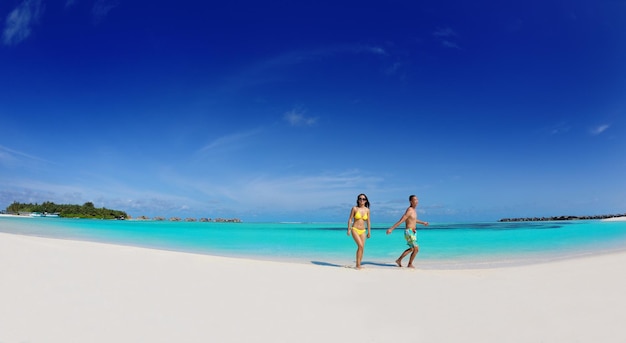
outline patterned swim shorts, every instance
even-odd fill
[[[414,233],[412,229],[406,229],[404,233],[405,238],[407,242],[407,245],[411,248],[418,247],[417,236],[415,231]]]

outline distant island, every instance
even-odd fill
[[[504,218],[499,220],[499,222],[509,222],[532,221],[554,221],[577,220],[593,220],[613,218],[620,217],[626,217],[626,213],[624,214],[597,215],[591,216],[564,216],[542,217],[536,217],[514,218]]]
[[[126,212],[104,208],[96,208],[92,202],[87,202],[82,205],[60,204],[56,204],[52,202],[46,202],[38,204],[14,202],[6,208],[6,214],[25,215],[44,217],[85,218],[98,219],[126,219],[129,217]]]
[[[142,215],[133,219],[135,220],[144,220],[165,221],[167,220],[175,222],[183,221],[188,222],[207,222],[230,223],[240,223],[243,221],[238,218],[214,218],[216,219],[208,218],[202,218],[198,219],[189,217],[184,219],[177,217],[172,217],[168,219],[164,217],[159,216],[151,218]]]
[[[146,216],[140,216],[134,219],[124,211],[108,209],[103,207],[97,209],[92,202],[87,202],[82,205],[58,204],[51,202],[46,202],[39,204],[13,202],[12,204],[7,207],[5,211],[0,211],[0,214],[4,214],[35,217],[52,217],[75,218],[102,219],[112,219],[123,220],[132,219],[139,220],[170,221],[177,222],[181,221],[190,222],[197,222],[239,223],[242,222],[239,218],[202,218],[198,219],[194,218],[188,218],[172,217],[168,219],[161,216],[150,218]]]

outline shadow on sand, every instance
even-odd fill
[[[332,267],[350,268],[354,268],[354,265],[342,265],[328,262],[320,261],[311,261],[312,264],[321,266]],[[383,263],[375,262],[363,261],[361,265],[365,266],[369,265],[379,267],[398,267],[396,264],[392,263]]]
[[[350,266],[344,265],[334,264],[332,263],[320,261],[311,261],[312,264],[321,266],[334,267],[341,267],[343,268],[348,267]]]
[[[393,263],[385,263],[371,262],[366,261],[362,262],[362,265],[371,265],[381,267],[398,267],[398,265]]]

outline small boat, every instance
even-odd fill
[[[59,213],[49,213],[45,212],[43,213],[37,212],[33,212],[29,215],[32,217],[59,217]]]

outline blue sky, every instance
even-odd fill
[[[124,210],[132,216],[238,217],[246,221],[346,221],[358,193],[366,193],[371,200],[373,223],[396,221],[408,204],[408,194],[418,194],[420,218],[434,222],[487,221],[508,217],[626,213],[626,2],[622,1],[339,1],[198,1],[158,2],[138,0],[11,0],[0,2],[0,209],[14,202],[93,203],[97,206]]]

